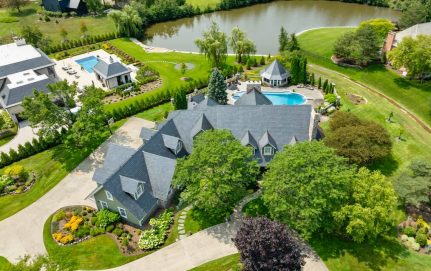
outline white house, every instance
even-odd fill
[[[115,88],[126,83],[131,82],[131,74],[130,76],[131,71],[119,61],[114,59],[110,56],[108,60],[100,59],[99,58],[99,62],[93,67],[93,71],[94,71],[97,79],[102,82],[104,86],[110,89]]]
[[[47,85],[56,82],[57,78],[54,68],[55,63],[45,54],[40,49],[35,48],[31,45],[27,45],[24,39],[16,39],[14,43],[2,45],[0,47],[0,105],[10,114],[14,121],[18,121],[18,114],[23,111],[21,103],[25,97],[32,95],[34,89],[41,91],[47,92]]]
[[[260,75],[261,75],[262,84],[273,87],[286,85],[288,82],[289,73],[278,60],[276,60],[270,64],[267,68],[262,71]]]

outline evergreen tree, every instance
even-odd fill
[[[10,164],[11,163],[11,159],[9,155],[7,153],[3,152],[1,152],[0,156],[0,160],[1,166],[5,166]]]
[[[319,90],[320,89],[322,88],[322,80],[320,76],[318,79],[318,86],[317,84]]]
[[[215,68],[212,73],[209,80],[208,87],[208,97],[220,104],[227,104],[227,86],[225,82],[224,77],[219,70]]]
[[[10,149],[9,154],[9,156],[12,162],[18,161],[19,159],[19,154],[14,149]]]
[[[35,154],[36,152],[34,148],[30,142],[26,142],[24,146],[26,150],[26,151],[29,156]]]
[[[24,159],[24,158],[28,157],[28,154],[26,150],[22,144],[19,144],[18,147],[18,154],[20,158],[20,159]]]
[[[302,57],[300,61],[299,74],[299,83],[307,84],[307,58],[303,57]]]
[[[290,52],[297,51],[295,50],[300,50],[299,44],[295,34],[293,34],[295,33],[291,34],[289,39],[286,45],[285,51],[286,50]]]
[[[326,79],[323,84],[323,88],[322,89],[325,94],[327,93],[328,81],[328,79]]]
[[[185,91],[182,89],[181,89],[177,91],[176,90],[173,96],[173,100],[172,100],[175,110],[187,109],[187,99]]]
[[[315,75],[313,72],[310,76],[310,83],[313,87],[315,84]]]
[[[289,40],[288,34],[284,27],[281,27],[279,37],[279,52],[284,52],[287,48]]]
[[[260,65],[265,65],[265,60],[264,56],[261,56],[260,63]]]
[[[268,53],[267,60],[270,60],[271,58],[271,54],[269,54]]]

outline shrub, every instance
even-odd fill
[[[400,238],[402,239],[400,240],[404,242],[408,241],[408,236],[404,234],[402,234]]]
[[[102,228],[96,227],[92,227],[90,230],[90,234],[91,236],[95,236],[105,233],[105,230]]]
[[[60,210],[54,214],[53,218],[52,219],[53,222],[57,222],[65,218],[65,213],[63,209]]]
[[[416,233],[416,231],[413,227],[407,226],[409,227],[404,228],[403,233],[409,237],[415,237]]]
[[[61,243],[63,244],[67,244],[73,241],[74,239],[72,235],[73,234],[66,234],[68,235],[64,235],[60,240]]]
[[[336,95],[334,94],[326,94],[324,97],[325,101],[329,103],[330,104],[335,104],[337,99]]]
[[[109,225],[106,227],[106,231],[108,232],[112,232],[114,229],[114,225]]]
[[[82,226],[84,227],[80,227],[75,233],[75,236],[79,238],[82,238],[90,234],[90,228],[87,226]]]
[[[67,229],[73,232],[77,230],[79,226],[79,224],[81,224],[83,220],[80,216],[73,215],[69,221],[65,224],[64,223],[63,229]]]
[[[12,185],[15,181],[14,179],[7,175],[2,175],[0,178],[0,192],[4,192],[2,191],[8,186]]]
[[[114,234],[118,236],[121,236],[122,235],[124,231],[123,230],[119,228],[115,228],[112,232]]]
[[[91,221],[90,219],[92,225],[96,225],[97,219],[97,217],[91,217]]]
[[[423,247],[427,245],[428,237],[427,239],[427,234],[420,233],[419,232],[416,236],[415,240],[419,245]]]
[[[102,210],[101,210],[96,214],[97,220],[95,225],[97,226],[105,229],[108,225],[112,224],[120,220],[120,218],[119,214],[113,212],[108,210],[109,209],[104,209]]]
[[[9,157],[10,157],[12,161],[17,161],[21,158],[20,157],[16,150],[12,149],[10,149],[9,153]]]
[[[20,179],[24,177],[25,174],[25,170],[23,166],[21,165],[14,165],[9,167],[4,170],[5,174],[11,177],[16,179]]]
[[[149,223],[152,227],[152,229],[141,232],[140,238],[138,244],[141,249],[145,249],[147,250],[156,248],[163,244],[166,238],[168,229],[170,225],[173,221],[173,213],[166,211],[157,218],[152,218]]]

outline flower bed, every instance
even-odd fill
[[[152,227],[151,229],[143,231],[140,236],[139,241],[139,246],[141,249],[150,250],[157,248],[164,244],[167,237],[170,226],[174,221],[173,217],[173,213],[169,211],[165,211],[157,218],[152,218],[149,223]]]
[[[431,228],[429,224],[420,216],[417,219],[409,217],[407,220],[398,225],[399,236],[402,242],[408,247],[416,251],[423,253],[429,254],[431,251]]]
[[[32,171],[30,174],[25,170],[23,166],[19,165],[16,165],[5,168],[4,174],[0,176],[0,196],[19,194],[27,192],[33,185],[37,179],[35,174]]]
[[[64,246],[77,244],[98,235],[105,234],[112,238],[117,244],[119,248],[124,255],[136,255],[144,253],[153,248],[148,247],[144,248],[140,246],[142,233],[146,232],[127,224],[121,222],[118,214],[105,209],[98,211],[90,207],[82,206],[72,206],[63,208],[57,211],[53,216],[51,222],[51,235],[58,245]],[[173,221],[173,216],[172,212],[165,212],[157,219],[150,219],[150,225],[154,228],[149,231],[157,232],[158,241],[158,245],[153,247],[154,248],[158,247],[164,243],[171,224]]]

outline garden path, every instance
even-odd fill
[[[0,147],[0,152],[4,152],[7,153],[11,150],[9,149],[13,149],[17,150],[19,144],[23,145],[27,142],[32,142],[33,138],[37,138],[39,137],[35,134],[37,130],[31,128],[29,124],[25,121],[23,121],[18,124],[19,128],[17,133],[13,139],[7,143],[1,146]]]
[[[5,257],[12,262],[16,262],[18,257],[26,255],[33,255],[46,253],[43,241],[43,227],[45,222],[49,216],[61,207],[81,204],[95,207],[94,202],[86,199],[89,193],[96,187],[96,183],[91,180],[95,169],[101,165],[109,143],[113,143],[137,149],[142,143],[139,134],[142,127],[153,128],[154,123],[136,117],[132,117],[121,127],[105,142],[80,164],[57,185],[42,197],[31,205],[22,210],[16,214],[0,222],[0,255]]]

